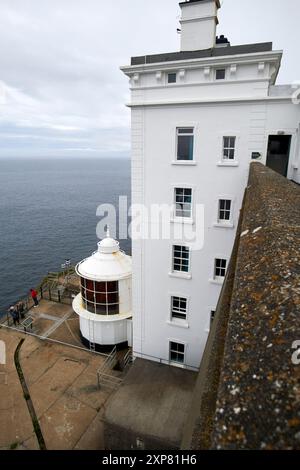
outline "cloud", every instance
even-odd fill
[[[179,38],[176,32],[180,11],[176,0],[110,0],[1,0],[0,31],[0,157],[12,155],[66,156],[91,154],[102,155],[129,154],[130,144],[130,110],[124,106],[129,97],[128,81],[118,68],[130,62],[130,56],[179,50]],[[236,0],[224,0],[220,15],[221,25],[218,32],[224,32],[235,44],[275,39],[275,46],[286,47],[289,51],[290,62],[280,78],[285,81],[292,81],[300,78],[300,65],[291,59],[293,50],[297,55],[298,29],[294,24],[298,15],[291,15],[289,8],[299,12],[298,0],[288,0],[283,3],[277,0],[253,0],[238,6]],[[250,21],[256,9],[261,13]],[[296,37],[290,42],[291,33]],[[278,20],[281,28],[276,26]]]

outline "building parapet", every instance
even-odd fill
[[[190,413],[185,429],[182,448],[201,449],[300,449],[300,366],[293,361],[295,341],[300,340],[300,187],[259,163],[252,163],[234,249],[213,325],[202,361]]]
[[[271,52],[273,47],[272,42],[268,42],[264,43],[250,44],[245,45],[229,46],[225,48],[215,48],[193,51],[186,51],[140,56],[131,58],[131,66],[142,65],[166,62],[178,61],[196,59],[200,59],[212,57],[219,57],[246,54],[260,53],[265,52]]]

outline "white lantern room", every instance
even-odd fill
[[[81,292],[73,301],[73,309],[79,316],[81,337],[83,344],[93,350],[107,352],[115,346],[120,350],[132,345],[132,258],[120,250],[118,242],[110,237],[109,230],[105,239],[98,243],[98,250],[88,258],[80,262],[76,267],[76,272],[80,278]]]

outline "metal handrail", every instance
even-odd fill
[[[108,372],[113,369],[113,368],[117,362],[117,350],[116,346],[115,346],[107,357],[102,366],[102,367],[97,370],[98,383],[98,387],[101,388],[101,383],[104,378],[104,381],[108,381],[108,378],[111,378],[111,381],[113,381],[117,378],[107,373]],[[118,383],[122,383],[122,379],[118,379],[120,382]]]

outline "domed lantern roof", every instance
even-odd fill
[[[95,252],[88,258],[80,262],[76,267],[76,271],[79,276],[88,279],[101,282],[102,281],[110,281],[123,279],[132,276],[132,259],[119,249],[119,242],[110,237],[109,229],[107,232],[107,237],[98,243],[98,250]]]
[[[110,237],[110,233],[108,228],[107,232],[107,236],[102,241],[98,243],[98,250],[99,252],[108,254],[111,253],[115,253],[119,251],[120,250],[119,246],[119,242],[118,242],[114,239]]]

